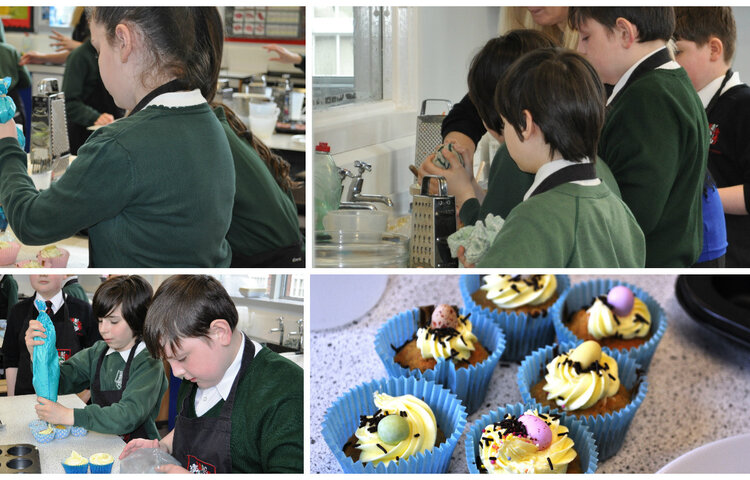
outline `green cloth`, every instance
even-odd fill
[[[508,216],[504,225],[485,257],[479,262],[478,267],[581,268],[596,268],[643,267],[645,260],[645,244],[643,234],[628,207],[603,182],[595,186],[586,186],[570,183],[563,184],[545,192],[531,197],[514,208]]]
[[[508,152],[507,146],[503,143],[497,151],[492,161],[488,177],[487,193],[481,205],[476,198],[471,198],[462,205],[459,216],[464,225],[474,225],[476,221],[485,219],[489,213],[501,216],[504,220],[513,208],[522,202],[525,194],[532,185],[535,175],[520,170]],[[601,159],[596,159],[595,166],[597,176],[619,197],[620,191],[616,181],[609,168]]]
[[[274,179],[270,171],[257,152],[245,139],[239,137],[228,124],[223,108],[217,106],[214,111],[222,126],[228,140],[234,161],[236,180],[236,190],[231,222],[227,238],[233,251],[249,257],[254,255],[297,244],[300,240],[299,224],[296,207],[291,197],[284,192]]]
[[[623,199],[635,216],[646,238],[646,267],[689,267],[698,259],[702,248],[702,213],[701,196],[704,182],[709,140],[706,113],[684,69],[673,70],[659,69],[646,73],[622,91],[608,109],[600,140],[598,153],[609,165],[621,190]]]
[[[90,303],[89,299],[85,291],[78,281],[70,284],[65,284],[62,288],[63,293],[65,294],[84,301]]]
[[[304,456],[303,437],[305,420],[303,413],[303,370],[291,361],[264,347],[257,354],[242,376],[237,387],[232,415],[232,432],[230,442],[232,461],[232,473],[303,473]],[[183,401],[190,391],[192,383],[183,380],[178,393],[178,412],[182,407]],[[218,417],[224,401],[220,401],[202,417]],[[194,393],[187,401],[189,418],[195,418]]]
[[[26,156],[15,138],[0,139],[0,199],[14,233],[20,241],[28,245],[41,245],[60,241],[88,227],[90,267],[228,267],[232,258],[226,236],[230,223],[235,190],[234,166],[226,136],[209,106],[204,104],[175,108],[152,106],[97,130],[81,148],[77,158],[61,178],[44,191],[38,192],[26,172]]]
[[[30,74],[25,66],[18,66],[21,57],[17,50],[12,45],[5,43],[0,43],[0,78],[7,77],[11,77],[11,84],[8,90],[10,92],[17,89],[27,88],[31,86]]]
[[[65,63],[65,72],[62,84],[62,90],[65,94],[65,106],[67,121],[83,127],[92,126],[102,113],[114,113],[115,106],[114,102],[104,86],[99,73],[97,54],[89,38],[78,47],[71,51]]]
[[[10,312],[12,308],[18,301],[18,285],[12,275],[5,274],[0,282],[0,305],[5,308],[0,309],[0,319],[10,319]]]
[[[102,407],[93,403],[82,408],[74,408],[74,424],[96,432],[121,435],[130,433],[143,424],[150,439],[160,439],[155,422],[160,410],[162,398],[168,387],[168,383],[161,360],[154,359],[146,348],[135,356],[130,368],[129,379],[120,401],[107,407]],[[60,365],[60,377],[59,394],[75,393],[92,387],[98,361],[101,354],[109,348],[104,341],[98,341],[93,346],[78,352]],[[105,356],[100,374],[100,389],[104,391],[121,389],[123,371],[127,363],[118,352]]]

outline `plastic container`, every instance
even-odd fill
[[[324,218],[323,223],[325,230],[333,231],[356,232],[382,232],[386,231],[388,215],[386,212],[366,210],[334,210],[328,212]]]
[[[273,104],[275,110],[273,110],[269,113],[256,113],[252,111],[252,103],[251,106],[251,111],[249,119],[249,125],[251,132],[261,138],[266,144],[270,139],[275,130],[279,112],[278,108]]]
[[[326,231],[317,231],[315,242],[315,267],[340,268],[404,268],[408,267],[409,255],[409,240],[406,236],[388,233],[358,232]]]
[[[341,199],[342,187],[341,180],[338,173],[338,169],[330,153],[330,147],[327,143],[321,142],[315,147],[315,154],[313,162],[314,185],[315,225],[315,230],[324,230],[323,220],[328,212],[339,208]]]

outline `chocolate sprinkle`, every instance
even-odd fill
[[[415,433],[414,436],[414,438],[416,438],[420,436],[420,433]]]
[[[383,446],[378,443],[376,443],[376,446],[380,449],[385,453],[388,453],[386,449]]]
[[[551,470],[554,470],[554,467],[549,457],[546,457],[546,458]]]
[[[614,381],[616,381],[616,377],[615,377],[611,374],[608,373],[607,375]]]

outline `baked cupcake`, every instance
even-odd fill
[[[376,333],[375,348],[390,376],[408,376],[430,380],[445,386],[457,395],[471,414],[482,404],[490,379],[504,348],[505,341],[502,331],[481,312],[468,313],[454,306],[440,305],[419,307],[398,314],[388,320]]]
[[[38,252],[37,257],[38,262],[45,268],[66,268],[70,253],[66,249],[57,247],[55,244],[44,248]]]
[[[26,259],[28,260],[23,260],[16,263],[16,267],[19,268],[43,268],[41,264],[37,261],[36,260]]]
[[[55,438],[58,439],[62,439],[66,438],[70,435],[71,431],[71,427],[70,426],[62,425],[55,425],[54,428],[55,434]]]
[[[574,285],[563,296],[561,307],[554,319],[555,330],[559,342],[568,342],[577,343],[587,340],[595,340],[607,351],[619,351],[631,355],[643,369],[647,370],[658,344],[666,331],[667,325],[666,315],[658,303],[644,291],[631,285],[613,280],[595,280]]]
[[[466,409],[454,394],[433,382],[412,378],[401,377],[377,380],[357,386],[338,398],[325,414],[322,430],[323,437],[345,473],[441,473],[447,470],[451,456],[466,423]]]
[[[552,319],[560,305],[561,296],[568,289],[570,282],[566,275],[513,275],[490,274],[492,275],[462,275],[460,281],[460,288],[466,310],[471,312],[476,311],[482,312],[500,326],[505,336],[506,346],[502,358],[508,361],[519,361],[538,347],[554,343],[554,330]]]
[[[88,431],[88,430],[83,427],[77,426],[72,426],[71,429],[71,435],[75,437],[79,437],[87,435]]]
[[[532,409],[520,404],[508,405],[485,415],[471,426],[465,443],[467,463],[471,473],[594,473],[597,465],[597,449],[593,437],[585,425],[575,418],[565,414],[549,413],[549,408]]]
[[[642,374],[636,362],[628,355],[615,351],[607,355],[595,341],[587,341],[577,347],[571,343],[544,347],[531,354],[523,361],[518,373],[518,383],[524,403],[543,405],[579,418],[589,428],[597,442],[600,460],[604,461],[616,453],[621,446],[631,421],[645,396],[647,388],[646,378]]]
[[[51,426],[48,425],[46,429],[32,429],[32,433],[36,441],[41,444],[45,444],[50,442],[55,439],[55,429]]]
[[[66,474],[83,474],[88,473],[89,461],[84,457],[74,451],[72,451],[71,455],[62,462],[62,465],[64,469]]]
[[[21,247],[20,243],[12,241],[0,241],[0,265],[11,265],[15,263],[20,249]]]
[[[97,453],[89,457],[90,472],[93,474],[107,474],[111,473],[114,461],[114,457],[107,453]]]

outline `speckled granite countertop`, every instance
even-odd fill
[[[669,326],[654,356],[648,375],[648,393],[634,419],[622,448],[615,456],[600,464],[597,473],[653,473],[677,457],[704,444],[727,437],[750,432],[750,418],[746,413],[750,391],[750,351],[696,323],[682,309],[674,295],[675,276],[653,275],[608,275],[638,286],[649,292],[666,310]],[[341,469],[321,435],[321,425],[326,411],[333,401],[349,389],[368,380],[385,377],[386,372],[374,349],[374,337],[382,322],[397,313],[419,305],[439,303],[463,304],[458,286],[459,275],[398,275],[390,277],[385,292],[377,305],[361,318],[343,327],[312,332],[310,342],[310,402],[311,424],[310,473],[340,473]],[[516,382],[517,364],[500,363],[491,380],[484,407],[469,417],[465,433],[476,419],[501,404],[521,402],[521,397]],[[453,454],[449,473],[468,473],[462,436]],[[571,275],[571,284],[597,277]],[[314,330],[316,315],[311,311],[311,325]],[[311,283],[315,282],[316,275],[311,275]]]

